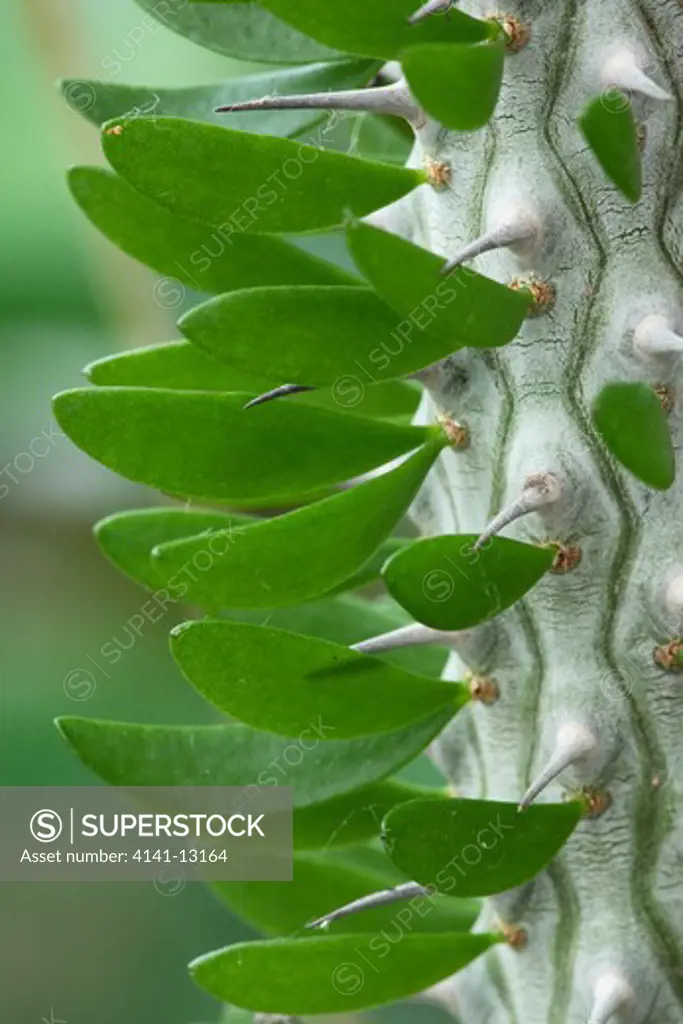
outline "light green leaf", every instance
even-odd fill
[[[642,193],[642,175],[641,158],[636,125],[627,96],[618,90],[611,90],[592,100],[584,109],[579,120],[581,131],[606,175],[632,203],[638,202]]]
[[[322,60],[334,60],[339,54],[296,32],[256,3],[240,3],[233,6],[202,3],[149,0],[135,0],[139,6],[171,30],[206,48],[241,60],[266,63],[301,64]],[[116,75],[121,69],[115,61],[113,66],[106,69]]]
[[[106,357],[88,365],[82,373],[95,385],[160,387],[181,390],[198,390],[244,392],[254,396],[264,393],[282,383],[282,378],[275,380],[247,374],[233,366],[214,361],[194,345],[184,341],[180,341],[142,348]],[[420,385],[409,381],[387,381],[381,384],[368,386],[355,375],[345,375],[330,389],[319,389],[290,396],[285,400],[306,405],[316,405],[358,415],[411,419],[416,410],[421,394]],[[263,236],[243,236],[261,240]]]
[[[491,23],[474,19],[454,8],[450,9],[448,18],[440,17],[427,18],[415,25],[409,25],[408,19],[420,5],[413,0],[376,0],[371,4],[358,0],[337,0],[332,4],[322,4],[315,0],[263,0],[263,5],[279,17],[301,31],[325,44],[350,53],[378,57],[388,60],[397,58],[405,47],[422,43],[473,42],[484,40],[498,33],[498,27]]]
[[[529,310],[530,296],[482,276],[468,268],[459,268],[444,278],[441,273],[446,261],[438,256],[395,235],[362,223],[354,223],[347,230],[348,243],[354,260],[380,297],[405,319],[395,327],[394,338],[385,345],[381,341],[374,351],[382,354],[370,357],[373,373],[386,370],[406,360],[415,360],[422,367],[430,361],[421,357],[423,351],[432,358],[442,358],[445,341],[449,352],[464,346],[489,347],[504,345],[515,336]],[[413,349],[418,349],[419,356],[411,354]]]
[[[309,850],[343,847],[379,836],[382,819],[395,806],[413,799],[439,796],[436,791],[414,786],[397,779],[388,779],[373,784],[361,790],[306,807],[299,808],[294,814],[294,844],[296,849]]]
[[[316,496],[325,488],[368,471],[416,447],[433,433],[433,428],[418,428],[352,416],[280,401],[246,411],[243,407],[248,395],[127,388],[97,388],[62,392],[53,400],[56,418],[71,440],[91,456],[124,477],[175,494],[224,501],[238,506],[271,507]]]
[[[154,123],[141,119],[110,121],[103,131],[102,142],[105,156],[114,169],[138,192],[176,214],[214,224],[230,223],[236,230],[250,233],[314,231],[341,225],[351,213],[360,217],[396,200],[427,180],[424,172],[365,160],[289,140],[252,134],[181,119],[159,118]]]
[[[204,568],[208,547],[211,555],[208,566],[186,585],[188,599],[204,605],[219,607],[268,608],[295,604],[322,596],[361,568],[390,533],[414,497],[443,442],[437,438],[397,468],[341,493],[276,518],[234,531],[230,537],[219,531],[210,536],[162,545],[152,553],[161,571],[169,578],[201,560]]]
[[[57,719],[57,726],[80,760],[109,785],[118,786],[278,786],[291,786],[295,808],[305,807],[359,790],[392,774],[419,754],[445,726],[451,715],[447,710],[395,732],[351,740],[335,740],[333,731],[320,719],[311,722],[296,738],[279,737],[240,725],[194,726],[155,726],[71,717]]]
[[[121,178],[102,168],[76,167],[69,172],[68,181],[74,199],[93,225],[121,250],[161,274],[190,288],[209,293],[266,284],[353,284],[353,279],[347,273],[279,238],[240,232],[234,224],[212,226],[178,216],[140,195]],[[175,309],[183,302],[184,289],[162,280],[152,290],[152,297],[164,308]]]
[[[215,107],[267,96],[342,90],[362,86],[370,80],[378,65],[368,59],[317,64],[291,69],[287,68],[203,85],[180,88],[161,88],[122,84],[114,81],[67,79],[60,83],[61,91],[67,105],[97,126],[113,118],[139,116],[151,117],[172,116],[225,125],[225,114],[215,114]],[[291,136],[299,134],[322,119],[324,115],[321,111],[265,111],[239,112],[231,115],[230,128],[272,135]]]
[[[491,538],[480,550],[473,550],[478,535],[462,534],[417,540],[391,558],[381,573],[389,592],[416,619],[436,629],[449,630],[466,629],[497,615],[523,597],[552,565],[557,550],[552,546],[539,547],[500,537]]]
[[[293,1014],[344,1013],[371,1008],[403,999],[422,991],[456,972],[492,946],[497,938],[486,934],[448,933],[425,934],[407,933],[394,945],[379,936],[357,934],[242,943],[204,955],[190,964],[190,973],[197,983],[215,997],[259,1012]]]
[[[385,871],[358,865],[342,854],[300,853],[294,857],[293,880],[286,882],[217,882],[210,887],[230,909],[264,934],[287,936],[302,930],[308,922],[336,908],[376,891],[393,886],[397,881],[393,866],[388,862]],[[418,897],[403,907],[403,918],[397,919],[397,907],[390,905],[371,909],[364,913],[332,922],[329,927],[329,934],[358,933],[378,934],[385,927],[392,935],[403,930],[413,933],[456,932],[469,930],[480,912],[477,902],[449,898],[438,895],[431,897]]]
[[[582,818],[582,804],[576,800],[560,804],[535,805],[520,813],[516,804],[479,800],[453,799],[448,801],[416,800],[391,810],[383,824],[383,841],[388,854],[398,867],[423,885],[432,885],[441,892],[465,897],[484,896],[512,889],[528,881],[546,866],[563,846]]]
[[[669,429],[660,399],[652,387],[639,383],[610,383],[602,389],[593,406],[592,414],[595,426],[610,451],[621,464],[646,485],[662,490],[668,489],[674,483],[676,471],[675,456]]]
[[[412,93],[424,109],[446,128],[457,130],[475,130],[482,127],[490,120],[495,108],[503,76],[505,45],[503,37],[482,43],[430,44],[409,47],[400,54],[401,65]]]
[[[332,642],[247,623],[204,620],[175,627],[171,635],[171,651],[186,678],[204,698],[226,714],[258,729],[292,737],[319,715],[333,729],[336,740],[392,731],[444,708],[454,714],[470,700],[468,688],[462,684],[441,681],[417,675]]]

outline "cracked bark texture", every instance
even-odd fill
[[[552,867],[523,889],[488,901],[478,928],[496,916],[529,929],[525,950],[499,946],[442,987],[462,1024],[587,1024],[600,971],[622,970],[636,994],[633,1004],[611,1022],[679,1024],[683,1021],[683,677],[657,667],[652,649],[681,632],[680,610],[666,605],[663,588],[672,572],[683,569],[681,481],[665,493],[649,491],[613,464],[590,425],[589,407],[603,385],[615,378],[674,386],[678,367],[668,359],[645,360],[633,350],[633,328],[650,313],[664,313],[683,327],[683,206],[682,179],[683,7],[679,0],[521,0],[501,10],[532,26],[531,43],[506,59],[503,91],[491,125],[476,134],[421,129],[412,160],[419,165],[427,156],[451,165],[453,179],[444,191],[423,187],[401,204],[399,231],[447,258],[503,217],[525,207],[536,213],[542,226],[541,244],[525,259],[506,249],[477,258],[475,268],[502,282],[532,271],[555,284],[558,298],[551,312],[526,321],[517,339],[500,351],[457,353],[433,373],[418,418],[424,423],[443,411],[470,427],[471,447],[442,454],[412,512],[424,533],[479,532],[504,503],[518,496],[529,473],[555,471],[571,486],[569,497],[508,527],[504,534],[533,542],[555,539],[581,544],[582,561],[570,574],[547,576],[522,603],[474,633],[465,665],[453,651],[445,675],[457,680],[468,667],[496,678],[502,696],[492,707],[476,704],[462,712],[437,742],[433,754],[455,788],[464,796],[517,801],[549,755],[557,727],[571,721],[588,724],[599,738],[600,762],[582,775],[568,771],[540,799],[559,799],[566,786],[596,786],[611,796],[611,807],[599,817],[585,819]],[[643,199],[632,207],[606,179],[580,134],[576,119],[586,101],[603,90],[599,71],[616,44],[633,45],[647,74],[674,96],[673,103],[632,96],[634,112],[645,130]],[[668,415],[676,448],[681,435],[680,399]],[[478,17],[491,15],[491,4],[474,0],[458,5]]]

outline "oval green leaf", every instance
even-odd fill
[[[244,608],[270,608],[295,604],[321,597],[361,568],[390,533],[414,497],[443,442],[436,439],[395,469],[348,490],[287,514],[234,531],[229,537],[220,531],[208,536],[163,545],[153,551],[153,557],[167,580],[182,573],[188,599],[204,606]],[[187,566],[202,564],[202,571],[191,573],[195,578],[186,583]]]
[[[660,399],[653,388],[644,384],[623,382],[606,385],[598,396],[593,406],[592,415],[596,429],[615,458],[640,481],[651,487],[662,490],[668,489],[674,483],[676,470],[675,454],[667,421]]]
[[[408,358],[402,350],[417,347],[421,352],[427,337],[441,339],[452,351],[464,346],[489,347],[504,345],[516,335],[529,310],[530,298],[528,294],[508,287],[478,274],[469,268],[459,268],[444,278],[441,273],[446,260],[395,235],[363,223],[355,223],[347,229],[349,248],[356,264],[382,299],[405,319],[395,327],[391,344],[380,341],[375,350],[381,354],[371,360],[374,373],[390,368],[396,358]]]
[[[434,429],[404,426],[281,401],[247,411],[243,407],[248,395],[125,388],[100,388],[65,391],[54,398],[55,415],[63,430],[85,452],[124,477],[175,494],[223,501],[239,506],[270,507],[314,497],[325,488],[368,471],[418,446]]]
[[[294,808],[305,807],[358,791],[389,776],[418,755],[444,727],[451,716],[448,710],[394,732],[353,740],[334,740],[334,733],[321,718],[313,721],[294,738],[279,737],[240,725],[194,726],[157,726],[71,717],[58,718],[57,727],[82,762],[109,785],[118,786],[291,786]]]
[[[159,118],[152,121],[138,119],[109,122],[102,132],[103,151],[111,166],[138,192],[176,214],[213,224],[229,224],[238,232],[308,232],[342,225],[351,213],[360,217],[394,201],[426,181],[425,172],[369,161],[285,139],[247,133],[182,119]]]
[[[103,168],[77,167],[69,171],[68,182],[74,199],[93,225],[123,252],[172,280],[156,284],[153,294],[159,305],[169,309],[177,308],[183,301],[184,289],[172,283],[177,281],[186,287],[209,293],[222,292],[263,284],[353,284],[353,279],[347,273],[279,238],[240,232],[234,224],[227,223],[217,226],[199,223],[176,215],[139,194],[120,177]]]
[[[160,2],[156,0],[135,0],[140,7],[171,30],[207,49],[242,60],[267,63],[300,64],[323,60],[333,60],[341,55],[297,32],[256,3],[239,3],[232,5],[186,2]],[[115,63],[111,70],[118,74],[120,68]]]
[[[446,128],[454,130],[477,130],[490,120],[496,106],[503,75],[505,48],[504,40],[500,38],[480,43],[458,44],[428,44],[409,47],[401,53],[400,62],[412,93],[424,109]]]
[[[175,627],[171,634],[171,651],[186,678],[203,697],[224,713],[257,729],[287,736],[295,735],[319,715],[333,729],[336,740],[392,731],[442,709],[455,713],[470,700],[467,686],[417,675],[329,641],[247,623],[204,620]]]
[[[113,81],[69,79],[59,83],[66,105],[97,126],[116,117],[145,116],[149,117],[172,116],[225,125],[225,115],[216,113],[216,107],[262,97],[349,89],[367,84],[378,66],[376,62],[364,60],[315,64],[307,67],[288,68],[196,86],[180,88],[155,88],[117,83]],[[323,118],[323,112],[310,110],[288,111],[259,110],[233,113],[229,127],[258,133],[285,136],[298,135]]]
[[[350,53],[377,57],[387,60],[396,59],[405,47],[421,43],[474,42],[489,38],[498,32],[498,27],[492,23],[475,19],[454,8],[449,9],[448,17],[429,17],[414,25],[408,24],[408,19],[420,5],[413,0],[376,0],[371,4],[358,0],[337,0],[332,4],[323,4],[315,0],[263,0],[264,6],[300,31],[328,45]]]
[[[196,983],[217,998],[259,1012],[293,1014],[344,1013],[371,1008],[403,999],[422,991],[459,970],[491,947],[497,938],[486,934],[447,933],[427,934],[405,934],[394,946],[378,935],[349,935],[242,943],[204,955],[190,964],[190,972]]]
[[[400,806],[389,812],[383,824],[383,842],[388,855],[399,868],[421,884],[433,886],[438,892],[465,897],[485,896],[513,889],[531,879],[549,863],[567,841],[582,817],[582,805],[578,800],[557,804],[534,805],[520,813],[516,804],[481,800],[453,799],[449,800],[416,800]]]
[[[642,164],[636,124],[628,97],[616,89],[591,100],[580,115],[579,124],[583,135],[606,175],[632,203],[638,202],[642,193]]]
[[[507,538],[494,537],[479,550],[473,550],[477,535],[464,534],[421,539],[411,544],[391,558],[381,572],[390,594],[416,619],[436,629],[455,630],[470,628],[499,614],[524,596],[551,567],[556,551],[554,547],[538,547]]]
[[[358,864],[341,854],[295,854],[293,866],[293,880],[286,882],[216,882],[210,887],[231,910],[265,935],[287,936],[302,930],[308,922],[334,909],[377,891],[391,887],[401,881],[390,861],[384,871]],[[480,909],[477,902],[450,898],[437,895],[427,897],[415,897],[399,909],[395,904],[376,908],[332,922],[328,934],[361,933],[377,933],[386,928],[391,936],[406,931],[421,933],[468,931],[477,917]]]

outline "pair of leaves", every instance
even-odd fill
[[[382,834],[385,849],[394,863],[411,878],[442,893],[467,897],[487,896],[512,889],[527,882],[545,867],[561,849],[581,820],[583,809],[581,802],[572,800],[562,804],[535,805],[520,813],[516,804],[493,801],[461,799],[443,800],[418,799],[393,808],[384,820]]]
[[[194,345],[182,340],[115,354],[88,365],[83,372],[91,383],[101,386],[139,386],[186,390],[245,392],[255,397],[272,389],[282,382],[282,377],[276,380],[248,374],[233,365],[215,361]],[[381,384],[365,384],[352,374],[336,380],[332,388],[304,392],[288,396],[287,401],[305,405],[313,405],[364,416],[411,420],[419,402],[422,388],[416,383],[405,381],[388,381]],[[247,236],[261,241],[263,236]]]
[[[175,494],[228,502],[236,506],[264,507],[292,503],[319,495],[324,489],[364,473],[409,451],[434,435],[434,428],[421,428],[358,417],[284,401],[245,411],[248,395],[138,388],[100,388],[65,391],[54,398],[55,417],[72,441],[91,456],[124,477]]]
[[[254,233],[314,231],[341,225],[349,215],[363,216],[398,199],[427,180],[425,172],[362,159],[286,139],[251,134],[178,118],[123,119],[107,123],[103,131],[102,146],[108,162],[137,192],[178,215],[212,224],[229,224],[239,232]]]
[[[244,232],[240,227],[241,221],[206,221],[202,223],[173,213],[139,193],[121,178],[102,168],[76,167],[68,173],[68,183],[74,199],[93,225],[126,254],[186,287],[209,293],[222,293],[258,285],[301,285],[354,284],[354,279],[349,274],[280,238]],[[154,296],[163,307],[173,309],[181,304],[184,296],[183,290],[157,286]],[[211,217],[211,210],[205,210],[206,217]]]
[[[598,396],[593,407],[593,421],[603,440],[616,459],[638,479],[647,485],[662,490],[668,489],[674,483],[676,470],[674,449],[661,400],[652,387],[639,383],[620,382],[606,385]]]
[[[420,539],[390,558],[381,573],[391,595],[416,619],[435,629],[446,630],[467,629],[499,614],[520,599],[551,568],[555,554],[554,546],[537,547],[506,538],[494,537],[478,550],[474,550],[477,535],[464,534]]]
[[[153,557],[166,580],[182,581],[184,598],[204,606],[235,608],[270,608],[300,603],[320,597],[348,579],[364,565],[391,532],[414,497],[443,443],[442,438],[435,438],[395,469],[348,490],[282,516],[226,533],[222,531],[163,545],[153,552]]]
[[[463,268],[444,279],[439,276],[445,260],[390,233],[359,223],[348,228],[347,237],[351,254],[378,294],[364,288],[343,286],[260,287],[220,296],[186,313],[179,325],[184,334],[210,356],[253,374],[266,364],[275,377],[321,386],[365,388],[369,383],[403,377],[440,360],[462,346],[490,347],[507,344],[516,334],[529,309],[529,296]],[[408,318],[399,323],[397,315]]]
[[[415,674],[334,643],[263,626],[234,622],[203,621],[186,623],[172,631],[171,650],[185,676],[205,699],[227,714],[255,728],[290,736],[298,734],[312,720],[322,719],[338,740],[392,731],[448,708],[453,715],[470,699],[467,686]]]
[[[68,79],[59,84],[67,106],[98,126],[113,118],[127,116],[151,117],[172,116],[221,124],[225,124],[225,116],[214,112],[216,107],[262,97],[356,88],[368,82],[377,68],[377,62],[366,60],[353,60],[282,69],[204,85],[181,88],[154,88],[121,84],[113,81]],[[241,130],[273,135],[292,136],[300,134],[323,117],[322,112],[307,110],[259,111],[237,112],[231,116],[230,126]]]
[[[335,908],[382,889],[389,888],[403,880],[388,861],[384,869],[356,862],[347,853],[297,853],[294,858],[292,880],[287,882],[260,882],[216,883],[211,888],[230,909],[264,934],[287,936],[300,931],[312,920]],[[479,903],[469,900],[459,900],[437,895],[430,899],[415,900],[417,907],[405,906],[402,918],[397,916],[397,908],[391,905],[375,908],[364,913],[334,921],[329,927],[329,934],[352,933],[376,933],[384,928],[395,934],[409,923],[411,933],[468,931],[479,913]]]
[[[393,774],[423,751],[452,716],[448,709],[393,732],[349,740],[335,740],[333,731],[320,719],[313,721],[295,737],[288,738],[257,731],[243,725],[193,726],[153,726],[70,717],[58,719],[58,727],[81,761],[110,786],[277,786],[291,786],[295,809],[307,808],[306,830],[309,837],[319,830],[312,806],[356,792],[367,807],[366,789]],[[325,828],[330,822],[330,812],[325,811]]]

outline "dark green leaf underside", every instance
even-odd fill
[[[410,877],[443,893],[464,897],[485,896],[511,889],[528,881],[546,866],[559,851],[577,826],[582,816],[582,804],[576,800],[561,804],[535,805],[520,813],[516,804],[479,800],[454,799],[448,801],[418,800],[402,805],[389,812],[383,824],[383,840],[387,852],[396,865]]]
[[[638,479],[649,486],[662,490],[669,488],[674,482],[676,469],[674,452],[670,432],[660,399],[652,387],[643,383],[612,383],[603,388],[593,405],[593,419],[596,427],[603,440],[616,459]]]
[[[590,102],[582,112],[579,123],[584,136],[606,175],[633,204],[640,199],[642,192],[642,177],[641,158],[636,125],[628,97],[618,90],[604,93]]]
[[[73,197],[92,224],[120,249],[169,279],[156,284],[151,294],[161,307],[172,311],[181,305],[185,296],[183,285],[201,292],[218,293],[260,285],[353,284],[353,278],[339,268],[307,253],[280,238],[241,232],[235,223],[216,224],[202,223],[172,213],[136,192],[123,179],[103,168],[77,167],[69,171],[68,180]]]
[[[416,447],[430,435],[425,429],[351,416],[283,401],[245,410],[246,395],[128,388],[76,389],[56,396],[53,406],[59,423],[75,444],[113,471],[129,479],[172,493],[257,507],[275,506],[315,496],[327,487],[363,473]]]
[[[363,216],[400,198],[426,180],[424,172],[370,161],[284,139],[252,134],[176,118],[159,118],[153,123],[142,119],[111,122],[103,129],[102,141],[104,153],[111,166],[138,192],[176,214],[209,223],[227,223],[246,233],[315,231],[342,225],[349,215]]]
[[[455,535],[421,539],[411,544],[389,560],[382,573],[386,585],[393,597],[418,620],[434,628],[446,630],[466,629],[497,615],[520,599],[551,567],[555,553],[554,547],[537,547],[506,538],[494,537],[478,551],[473,550],[477,535]]]
[[[111,786],[248,786],[254,784],[267,786],[290,785],[295,808],[305,807],[362,789],[393,774],[423,750],[446,724],[451,712],[440,712],[430,718],[392,733],[358,739],[336,741],[324,721],[316,720],[296,737],[285,738],[254,730],[242,725],[194,726],[152,726],[71,717],[59,719],[57,724],[62,734],[84,764]]]
[[[394,945],[378,937],[358,934],[240,944],[205,955],[190,965],[190,972],[197,983],[217,998],[260,1012],[294,1014],[343,1013],[370,1008],[402,999],[421,991],[460,969],[491,946],[495,939],[490,935],[442,934],[406,934]]]

